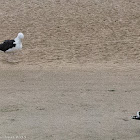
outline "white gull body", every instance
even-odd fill
[[[13,47],[5,51],[6,52],[13,52],[18,50],[22,50],[22,42],[21,42],[24,37],[23,33],[18,33],[17,37],[14,39],[15,43],[14,41],[15,47]]]

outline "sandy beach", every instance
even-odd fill
[[[23,32],[25,36],[23,43],[23,51],[13,53],[15,54],[0,52],[0,140],[12,139],[22,140],[140,140],[139,120],[131,119],[140,109],[139,104],[140,96],[139,92],[140,88],[140,25],[140,0],[112,0],[108,1],[104,0],[32,0],[12,0],[0,0],[0,42],[7,39],[14,39],[19,32]]]
[[[2,70],[0,74],[1,79],[0,84],[1,97],[0,102],[0,127],[1,137],[10,136],[27,136],[23,139],[52,140],[56,139],[65,140],[65,139],[72,140],[96,140],[109,139],[114,140],[118,139],[137,140],[139,139],[139,121],[130,118],[139,110],[139,88],[140,80],[138,67],[127,67],[112,65],[95,65],[95,67],[87,67],[89,68],[81,67],[65,68],[59,67],[53,68],[51,67],[46,70]]]

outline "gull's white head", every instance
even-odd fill
[[[140,111],[137,112],[137,117],[140,117]]]
[[[24,38],[24,34],[22,33],[18,33],[18,36],[17,36],[19,39],[23,39]]]

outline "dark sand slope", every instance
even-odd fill
[[[76,63],[91,62],[112,61],[117,62],[132,61],[139,62],[140,48],[140,39],[139,35],[140,25],[139,27],[140,21],[140,1],[138,0],[107,0],[109,1],[103,0],[39,0],[16,0],[12,1],[6,0],[0,0],[0,41],[3,41],[4,39],[11,38],[15,37],[20,30],[25,34],[23,55],[24,56],[22,62],[30,65],[46,63],[46,66],[48,62],[54,62],[58,63],[67,62],[71,63],[76,62]]]

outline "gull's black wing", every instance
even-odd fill
[[[15,40],[6,40],[1,44],[0,45],[0,50],[5,52],[7,50],[16,46],[16,44],[14,44]]]

